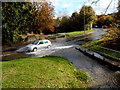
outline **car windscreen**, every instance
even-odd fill
[[[37,40],[32,43],[32,44],[37,45],[39,41],[40,40]]]

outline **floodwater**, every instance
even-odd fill
[[[14,52],[10,52],[4,53],[2,54],[4,55],[2,60],[5,61],[14,59],[19,58],[28,58],[41,57],[49,55],[59,56],[67,58],[78,70],[83,70],[85,71],[91,76],[92,80],[89,84],[89,87],[100,88],[98,89],[105,88],[120,88],[120,72],[115,70],[111,70],[108,66],[102,64],[91,58],[86,56],[79,51],[74,48],[79,47],[79,45],[80,45],[93,40],[96,40],[102,37],[98,35],[101,35],[105,33],[100,29],[96,29],[96,31],[92,33],[91,33],[85,37],[80,36],[67,38],[59,38],[53,41],[52,43],[52,47],[48,48],[44,48],[36,51],[37,52],[24,52],[24,47],[19,48],[19,49]]]

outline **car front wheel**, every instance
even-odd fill
[[[36,52],[37,50],[37,48],[35,48],[34,47],[33,52]]]
[[[48,45],[47,48],[50,48],[51,46],[52,45]]]

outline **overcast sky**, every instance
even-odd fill
[[[51,1],[53,6],[54,6],[55,10],[55,16],[59,16],[63,14],[65,14],[69,16],[75,11],[79,12],[81,8],[84,4],[87,5],[91,5],[95,11],[97,15],[104,14],[106,9],[110,3],[111,1],[111,0],[101,0],[95,5],[96,4],[92,4],[90,3],[94,0],[49,0]],[[112,13],[116,11],[117,4],[118,0],[112,0],[112,1],[111,5],[110,5],[109,9],[108,9],[106,14]]]

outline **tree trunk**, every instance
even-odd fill
[[[42,35],[43,34],[41,29],[40,31],[40,35]]]

